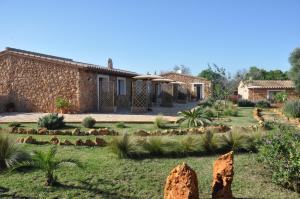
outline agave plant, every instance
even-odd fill
[[[116,154],[119,158],[125,158],[129,157],[131,152],[132,152],[133,146],[133,144],[129,137],[127,133],[126,133],[121,137],[117,137],[113,138],[113,139],[110,144],[110,148],[112,152]]]
[[[76,166],[80,168],[82,167],[81,163],[77,160],[69,158],[70,159],[58,159],[55,157],[57,153],[57,146],[52,146],[49,151],[45,152],[41,151],[34,151],[32,155],[32,160],[27,162],[21,163],[14,168],[27,167],[43,171],[45,174],[46,180],[45,185],[48,186],[52,186],[57,184],[57,178],[54,174],[55,170],[56,170],[63,167],[74,167]]]
[[[0,171],[2,171],[24,161],[28,161],[30,158],[29,154],[18,144],[16,143],[12,137],[7,134],[0,132]]]
[[[234,151],[236,152],[244,150],[248,151],[251,150],[252,146],[252,140],[247,136],[241,133],[239,133],[235,131],[231,132],[227,132],[226,135],[222,135],[220,138],[220,143],[222,148],[229,151]]]
[[[211,122],[209,115],[203,108],[195,108],[193,109],[184,111],[180,112],[179,111],[179,116],[181,116],[181,118],[176,121],[181,124],[182,123],[186,121],[187,121],[188,127],[190,127],[205,126]]]

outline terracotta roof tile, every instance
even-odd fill
[[[294,83],[290,80],[246,80],[248,81],[244,81],[245,86],[247,86],[249,88],[295,88]]]

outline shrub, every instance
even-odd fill
[[[179,153],[186,155],[190,153],[193,153],[199,151],[199,150],[201,146],[200,140],[195,138],[195,137],[188,136],[180,140],[178,144],[179,144]]]
[[[168,121],[164,118],[161,116],[159,116],[155,118],[154,124],[157,128],[161,128],[162,129],[167,128],[167,125]]]
[[[228,151],[240,152],[245,151],[251,151],[253,148],[252,141],[249,137],[242,133],[234,131],[233,132],[229,131],[231,132],[227,132],[226,135],[222,135],[220,138],[220,143],[221,147],[219,147],[223,150]]]
[[[286,92],[282,91],[284,92],[279,92],[274,95],[274,98],[275,102],[280,103],[282,103],[286,101],[288,96]]]
[[[124,122],[120,122],[116,124],[116,127],[119,128],[127,128],[127,126]]]
[[[279,131],[271,133],[264,139],[262,144],[259,149],[259,160],[265,164],[269,169],[272,174],[272,180],[277,183],[283,186],[294,190],[300,193],[300,135],[292,131],[286,130],[288,131]]]
[[[62,116],[60,116],[56,113],[51,113],[47,115],[40,118],[39,118],[38,122],[38,126],[43,128],[47,128],[48,129],[53,130],[61,128],[65,126],[64,117]]]
[[[255,107],[262,108],[270,108],[271,106],[269,102],[264,100],[263,100],[256,102]]]
[[[71,105],[70,102],[65,99],[61,97],[57,97],[59,98],[56,98],[55,103],[55,107],[58,109],[63,111],[64,110],[70,108]]]
[[[227,107],[229,108],[225,108],[222,113],[224,116],[230,116],[237,117],[238,115],[238,109],[235,107]]]
[[[205,107],[212,107],[214,103],[214,99],[210,97],[210,98],[207,99],[199,102],[198,105],[198,106]]]
[[[200,141],[202,149],[203,152],[207,154],[210,154],[216,151],[218,147],[218,143],[216,138],[215,138],[213,133],[210,131],[206,131],[206,133],[201,137],[201,141]]]
[[[164,147],[166,143],[163,141],[161,137],[149,137],[151,138],[147,138],[145,142],[144,142],[142,146],[144,150],[146,150],[151,155],[163,155],[164,151]]]
[[[300,101],[289,101],[285,103],[283,107],[283,111],[286,116],[294,118],[299,118],[300,116]]]
[[[7,134],[0,132],[0,172],[6,169],[14,166],[22,162],[30,160],[30,158],[29,154],[25,151],[18,145],[17,144],[13,138]]]
[[[10,122],[8,125],[9,127],[16,128],[21,126],[21,123],[17,122]]]
[[[87,128],[93,128],[96,123],[96,120],[93,118],[89,116],[87,117],[85,117],[82,122],[82,125]]]
[[[254,107],[255,105],[255,103],[249,100],[246,100],[242,99],[238,101],[238,106],[241,107]]]
[[[131,153],[133,149],[133,144],[127,133],[126,132],[123,136],[119,137],[114,137],[112,141],[111,141],[109,146],[112,152],[116,154],[119,158],[126,158],[130,157]]]

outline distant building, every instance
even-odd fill
[[[240,82],[238,88],[238,94],[240,98],[249,100],[253,101],[266,100],[273,100],[274,95],[279,92],[286,92],[288,96],[288,99],[294,99],[298,97],[295,91],[295,87],[293,82],[289,80],[246,80]]]

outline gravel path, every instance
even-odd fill
[[[196,102],[191,102],[186,104],[174,104],[174,107],[169,108],[165,107],[152,107],[152,111],[142,114],[133,114],[128,111],[123,111],[120,113],[96,113],[74,114],[64,114],[65,120],[67,122],[81,122],[86,116],[90,116],[96,119],[97,122],[121,122],[119,121],[128,122],[153,122],[158,114],[163,114],[163,117],[170,121],[175,121],[178,119],[177,114],[179,111],[193,108],[196,104]],[[25,113],[15,112],[13,113],[0,113],[0,123],[10,122],[14,121],[21,122],[37,122],[39,118],[49,113]]]

